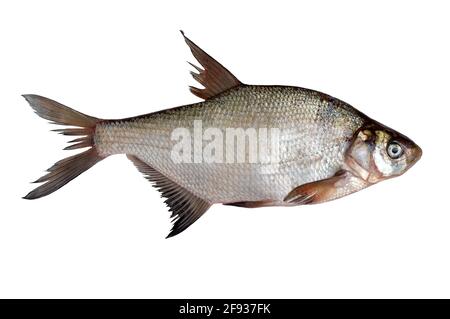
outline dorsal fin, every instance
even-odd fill
[[[190,91],[195,95],[206,100],[223,92],[229,89],[242,84],[234,75],[213,58],[210,56],[185,36],[183,30],[181,32],[192,53],[199,63],[202,65],[204,69],[202,69],[190,63],[199,73],[190,72],[194,79],[204,86],[204,89],[200,89],[195,87],[190,86]]]
[[[135,156],[131,155],[127,155],[141,173],[161,192],[162,196],[166,198],[165,202],[169,207],[169,209],[172,213],[171,217],[173,218],[172,222],[174,222],[172,229],[167,238],[177,235],[186,229],[191,225],[207,211],[211,205],[210,203],[196,196],[189,191],[182,187],[165,176]]]

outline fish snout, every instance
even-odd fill
[[[412,167],[413,165],[419,161],[422,156],[422,149],[416,144],[415,144],[409,148],[407,158],[408,168]]]

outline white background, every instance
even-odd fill
[[[368,4],[361,1],[254,1],[120,1],[4,1],[0,6],[0,98],[1,116],[0,297],[151,297],[155,298],[236,297],[298,298],[329,297],[450,297],[449,145],[448,141],[450,52],[448,6],[445,2],[379,1]],[[215,205],[185,233],[168,240],[164,239],[170,229],[169,214],[159,195],[124,156],[109,157],[51,196],[30,202],[20,198],[34,187],[28,183],[41,176],[44,169],[71,152],[61,150],[67,139],[48,130],[56,128],[35,115],[20,94],[33,93],[49,97],[85,113],[102,118],[127,117],[198,101],[186,88],[193,84],[186,61],[194,61],[180,34],[179,29],[227,67],[244,83],[296,85],[319,90],[345,100],[373,118],[406,134],[422,147],[424,154],[420,162],[404,175],[334,202],[313,206],[249,210]]]

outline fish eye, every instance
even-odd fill
[[[390,142],[387,148],[387,152],[390,158],[395,159],[397,159],[403,155],[403,150],[401,146],[396,142]]]

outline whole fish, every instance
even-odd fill
[[[52,193],[106,157],[116,154],[125,154],[162,194],[172,213],[173,227],[168,237],[178,234],[190,226],[214,204],[219,203],[244,207],[285,206],[321,203],[353,193],[381,181],[403,174],[420,159],[422,152],[419,146],[407,137],[373,120],[343,101],[320,92],[298,87],[245,85],[230,72],[186,37],[182,33],[191,51],[203,68],[190,64],[199,72],[191,74],[204,88],[190,87],[191,92],[205,101],[130,118],[115,120],[104,120],[83,114],[52,100],[36,95],[23,95],[38,115],[56,124],[72,126],[58,130],[61,134],[78,136],[67,149],[89,148],[83,152],[61,160],[48,169],[48,173],[35,182],[42,184],[23,198],[35,199]],[[239,155],[238,139],[245,151]],[[258,145],[254,146],[255,134],[262,133],[257,138]]]

